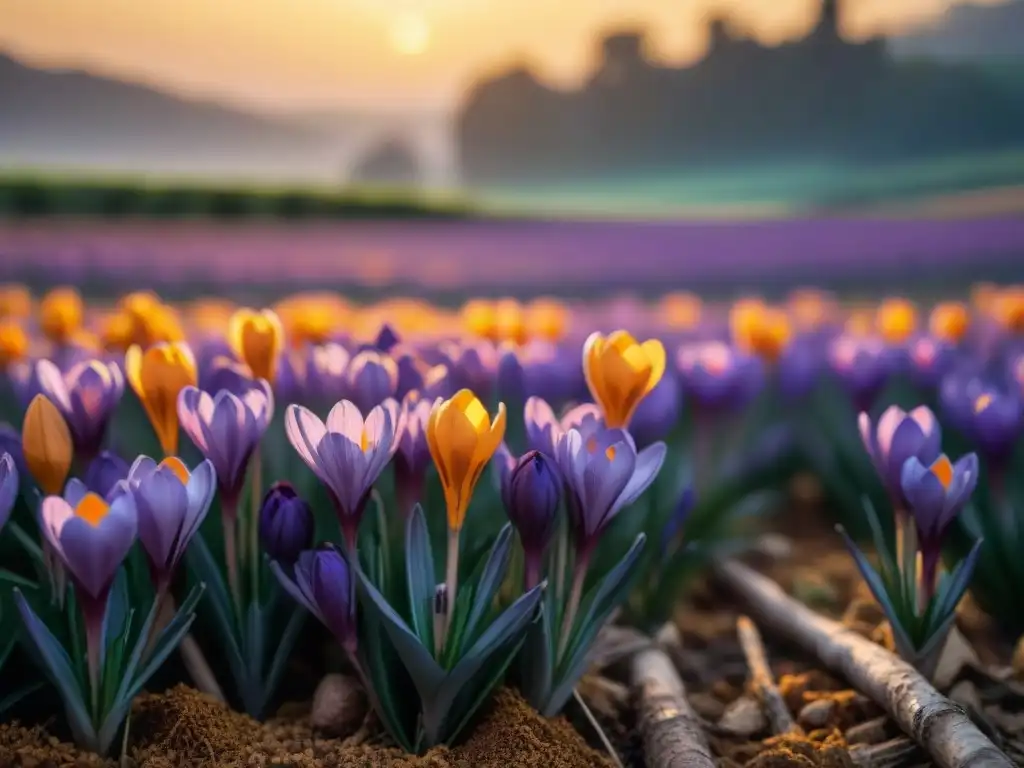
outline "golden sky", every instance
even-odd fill
[[[649,28],[651,50],[659,57],[679,63],[700,56],[707,15],[722,11],[765,42],[778,41],[804,33],[812,22],[821,0],[0,0],[0,50],[37,64],[82,67],[179,91],[275,110],[318,109],[346,106],[379,109],[451,107],[474,78],[517,61],[528,61],[549,81],[569,85],[579,80],[592,61],[596,34],[615,26],[639,24]],[[879,32],[897,32],[941,15],[955,0],[845,0],[844,29],[855,38]],[[972,0],[980,4],[999,4],[1004,0]]]

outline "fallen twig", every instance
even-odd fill
[[[776,684],[769,665],[765,647],[755,624],[747,616],[740,616],[737,620],[737,633],[750,673],[750,684],[766,715],[773,732],[777,735],[789,733],[802,733],[802,729],[794,721]]]
[[[964,709],[940,694],[911,666],[876,644],[830,619],[823,617],[786,594],[774,581],[734,560],[715,564],[714,572],[721,582],[746,601],[763,626],[799,645],[816,656],[825,666],[842,676],[886,711],[903,731],[924,748],[934,761],[945,768],[1010,768],[1015,764],[973,724]]]
[[[632,659],[632,683],[639,696],[639,727],[642,735],[646,765],[650,768],[673,768],[678,765],[692,768],[715,768],[715,763],[698,718],[687,701],[683,684],[668,656],[655,646],[638,652]]]

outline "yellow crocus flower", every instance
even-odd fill
[[[583,351],[583,368],[587,384],[591,394],[603,413],[607,426],[614,428],[627,428],[634,412],[641,401],[660,381],[665,371],[666,359],[664,347],[659,340],[653,339],[640,343],[627,331],[618,330],[606,337],[596,332],[586,340]]]
[[[249,366],[255,377],[274,382],[278,359],[284,343],[284,329],[278,316],[272,309],[264,309],[258,312],[248,308],[242,308],[233,313],[229,321],[228,340],[237,357]]]
[[[22,448],[26,465],[38,485],[45,495],[61,495],[70,471],[74,454],[73,443],[69,428],[57,407],[44,394],[37,394],[26,411],[22,431]]]
[[[126,375],[130,384],[142,403],[159,440],[165,456],[177,455],[179,431],[177,404],[179,394],[184,387],[197,385],[197,372],[195,360],[189,346],[182,342],[161,342],[143,351],[137,344],[130,347],[126,355],[125,363]]]

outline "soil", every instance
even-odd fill
[[[279,717],[261,724],[182,684],[165,693],[140,695],[133,710],[127,765],[148,768],[275,766],[302,768],[470,768],[492,766],[518,766],[542,768],[600,768],[611,765],[607,757],[591,749],[577,731],[564,718],[544,719],[511,690],[501,690],[470,737],[457,748],[435,748],[422,757],[407,756],[400,750],[380,743],[379,731],[372,722],[345,738],[322,738],[310,727],[303,707],[287,707]],[[42,728],[23,728],[15,725],[0,725],[0,766],[114,768],[119,762],[81,753],[76,749],[49,736]]]

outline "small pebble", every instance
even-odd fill
[[[836,704],[835,700],[830,698],[823,698],[816,701],[812,701],[803,707],[798,714],[798,723],[806,729],[811,730],[823,728],[829,720],[835,710]]]
[[[954,626],[950,632],[940,656],[932,681],[935,687],[941,691],[948,690],[956,681],[964,667],[971,664],[981,664],[980,660],[974,649],[960,631]]]
[[[333,735],[342,736],[354,732],[362,723],[368,711],[367,698],[360,682],[354,677],[338,674],[328,674],[319,683],[313,697],[310,720],[313,727]]]
[[[702,692],[698,692],[687,696],[689,703],[696,713],[707,720],[714,721],[718,721],[722,716],[726,709],[726,705],[713,696]]]
[[[879,744],[887,740],[886,717],[880,717],[872,719],[851,727],[846,731],[845,736],[848,743],[853,744],[864,744],[868,745]]]
[[[756,733],[763,731],[768,725],[767,719],[759,702],[748,696],[744,696],[729,704],[718,723],[720,727],[738,736],[749,737]]]

